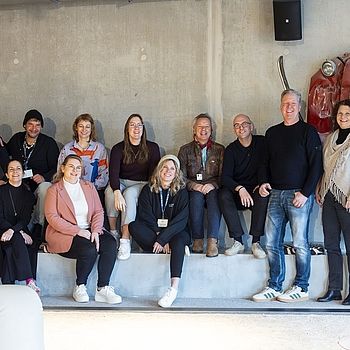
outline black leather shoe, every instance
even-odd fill
[[[341,292],[338,290],[328,290],[323,296],[318,298],[317,301],[320,302],[329,302],[333,300],[340,300],[342,299]],[[349,298],[349,306],[350,304],[350,296]]]
[[[350,305],[350,293],[344,300],[342,303],[342,305]]]

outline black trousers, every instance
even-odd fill
[[[176,277],[180,278],[181,276],[184,258],[185,246],[190,244],[190,236],[186,231],[182,231],[178,233],[170,240],[169,245],[171,250],[170,263],[170,268],[171,278]],[[140,221],[134,221],[129,224],[129,229],[131,234],[133,238],[138,244],[145,252],[152,252],[154,243],[156,242],[157,236],[155,232],[151,228],[147,227],[145,223]]]
[[[241,237],[244,233],[238,213],[239,210],[243,210],[250,209],[252,212],[250,229],[249,234],[253,236],[259,237],[264,234],[264,228],[269,197],[261,197],[257,190],[254,192],[248,190],[254,202],[254,206],[249,208],[244,207],[242,204],[238,193],[226,188],[221,188],[219,194],[219,201],[221,210],[228,228],[230,238]]]
[[[16,280],[21,281],[30,278],[36,278],[37,261],[38,243],[33,239],[33,245],[26,245],[21,232],[15,231],[10,241],[4,242],[0,240],[0,247],[2,254],[2,264],[1,279],[3,284],[13,284]]]
[[[322,220],[324,235],[325,250],[327,250],[327,254],[329,270],[329,290],[342,290],[343,286],[343,259],[340,247],[341,235],[342,231],[345,243],[348,267],[350,269],[350,214],[340,203],[336,201],[332,193],[328,192],[325,197],[322,213]]]
[[[109,282],[116,259],[117,252],[115,239],[109,233],[105,233],[99,236],[100,240],[100,247],[98,253],[96,249],[95,243],[87,239],[77,235],[73,239],[73,241],[69,251],[65,253],[61,253],[60,255],[67,258],[76,259],[76,273],[77,277],[76,282],[77,285],[86,284],[89,275],[93,268],[99,254],[98,266],[97,264],[98,276],[97,287],[103,287],[109,285]]]

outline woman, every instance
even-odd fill
[[[160,158],[159,146],[155,143],[147,140],[146,132],[142,117],[137,114],[131,114],[126,122],[124,129],[124,140],[113,146],[111,151],[109,171],[110,173],[110,185],[106,190],[106,209],[112,234],[116,235],[117,221],[118,211],[121,211],[121,234],[120,245],[118,253],[118,259],[123,260],[127,260],[130,256],[131,247],[130,244],[130,235],[128,226],[131,221],[135,220],[137,203],[138,197],[143,187],[149,179]]]
[[[170,307],[176,298],[184,259],[185,248],[190,242],[190,238],[187,227],[189,211],[188,202],[188,195],[182,173],[180,169],[180,163],[177,157],[173,155],[166,155],[159,162],[152,176],[150,183],[143,188],[139,197],[139,202],[136,220],[129,225],[132,236],[142,249],[147,252],[160,253],[168,253],[171,251],[170,265],[171,279],[171,285],[164,295],[158,302],[159,306],[164,307]]]
[[[6,167],[6,175],[9,181],[0,187],[0,269],[2,284],[13,284],[16,280],[21,281],[25,280],[27,286],[31,288],[39,294],[40,290],[35,283],[37,262],[38,243],[28,227],[35,202],[35,195],[22,183],[23,173],[23,166],[18,160],[11,160]]]
[[[101,199],[101,203],[104,204],[104,191],[108,182],[108,163],[107,152],[104,145],[96,141],[96,133],[94,120],[90,114],[80,114],[75,120],[72,127],[73,131],[73,140],[66,144],[62,149],[59,156],[57,169],[59,169],[66,156],[70,154],[75,154],[81,157],[83,164],[82,179],[92,182],[95,186]]]
[[[5,143],[0,135],[0,186],[5,184],[6,182],[5,170],[9,160],[8,152],[7,152]]]
[[[92,183],[84,180],[80,180],[83,168],[83,163],[80,157],[74,154],[66,156],[54,179],[54,184],[48,189],[45,205],[45,213],[48,223],[46,232],[47,250],[52,253],[57,253],[67,258],[76,259],[76,286],[73,293],[73,298],[78,302],[88,302],[89,298],[86,288],[87,279],[99,254],[98,268],[98,277],[95,301],[116,304],[122,301],[120,296],[115,293],[113,287],[109,286],[109,282],[116,258],[116,246],[114,238],[107,233],[103,234],[103,209],[96,190]]]
[[[343,260],[340,245],[341,231],[344,238],[349,270],[350,264],[350,135],[350,98],[339,102],[335,107],[335,131],[326,138],[323,151],[324,155],[324,173],[318,187],[317,202],[323,206],[322,215],[322,222],[323,226],[325,247],[327,252],[329,271],[329,281],[327,293],[316,300],[321,302],[325,302],[342,299],[341,292],[343,285]],[[341,304],[345,305],[350,305],[350,293]]]

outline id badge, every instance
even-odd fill
[[[28,170],[24,170],[24,173],[23,178],[29,178],[33,177],[33,173],[32,169],[26,169]]]
[[[200,174],[196,174],[196,180],[198,181],[202,181],[203,179],[203,175],[199,173]]]
[[[168,219],[159,219],[157,220],[158,226],[158,227],[163,228],[167,227],[168,225]]]

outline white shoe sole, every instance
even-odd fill
[[[284,298],[277,297],[277,301],[288,303],[292,303],[304,301],[309,300],[309,297],[308,296],[304,296],[306,297],[302,297],[297,299],[282,299]]]
[[[95,301],[97,302],[110,304],[114,305],[122,303],[122,299],[119,300],[115,302],[111,302],[107,301],[103,298],[97,297],[95,295]]]

